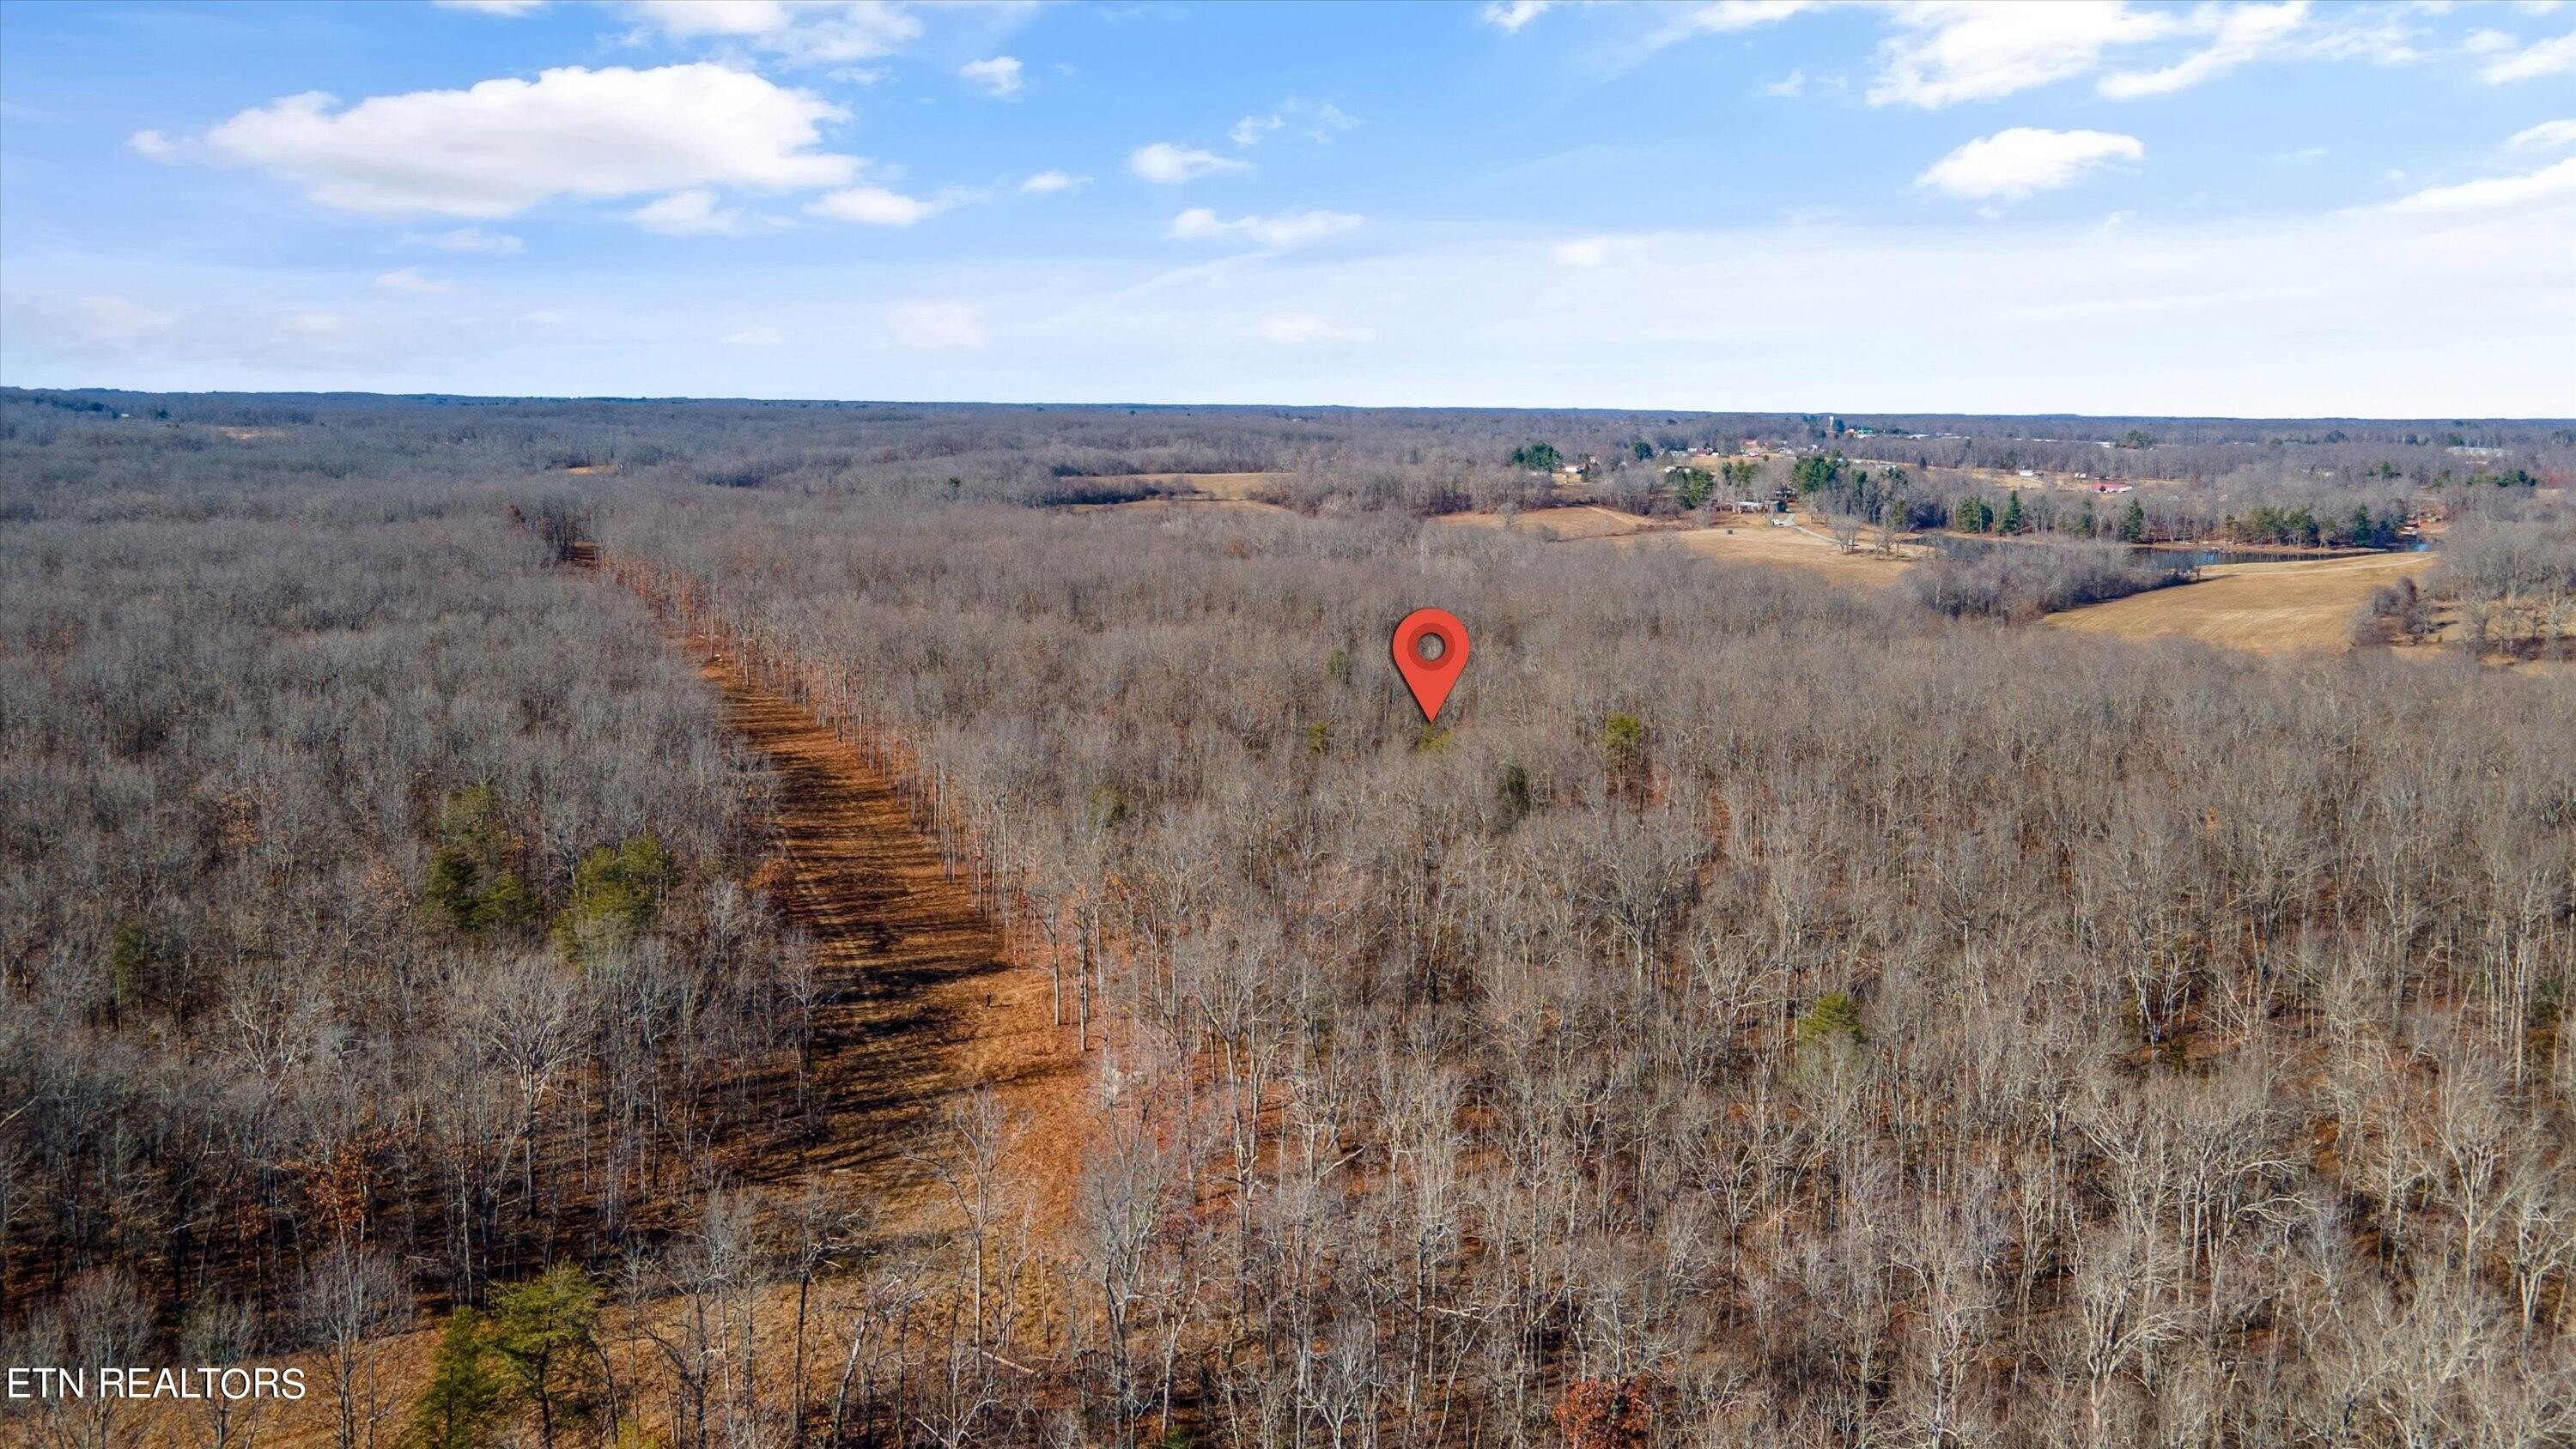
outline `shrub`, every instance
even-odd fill
[[[496,795],[489,786],[480,784],[449,793],[441,803],[440,844],[432,859],[422,901],[430,915],[469,935],[520,929],[535,921],[540,902],[510,867],[516,844],[508,831]]]

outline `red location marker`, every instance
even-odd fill
[[[1393,635],[1392,652],[1395,665],[1409,687],[1428,724],[1436,717],[1468,661],[1470,646],[1467,632],[1455,616],[1434,607],[1414,610],[1397,625]]]

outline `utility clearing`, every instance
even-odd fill
[[[730,723],[776,776],[775,820],[792,879],[781,905],[815,943],[819,982],[812,1078],[827,1095],[825,1140],[809,1164],[867,1201],[886,1230],[899,1235],[938,1228],[945,1214],[925,1159],[938,1152],[939,1112],[979,1088],[989,1087],[1021,1125],[1011,1170],[1043,1225],[1064,1222],[1080,1168],[1083,1098],[1077,1053],[1055,1021],[1045,976],[1006,968],[999,929],[914,827],[894,786],[807,709],[761,684],[739,660],[696,641],[702,674],[722,693]]]
[[[2135,640],[2182,636],[2259,653],[2345,650],[2349,645],[2352,615],[2374,588],[2431,568],[2436,556],[2429,553],[2379,554],[2327,559],[2218,565],[2203,569],[2199,580],[2049,615],[2048,626]]]

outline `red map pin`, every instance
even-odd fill
[[[1395,665],[1409,687],[1428,724],[1436,717],[1468,661],[1470,650],[1468,634],[1458,619],[1440,608],[1423,608],[1410,613],[1397,625],[1393,635],[1392,652]]]

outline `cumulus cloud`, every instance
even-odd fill
[[[908,227],[944,209],[944,203],[905,195],[883,187],[867,185],[830,192],[816,199],[805,209],[812,215],[867,225]]]
[[[1155,142],[1137,148],[1129,157],[1129,168],[1134,175],[1154,184],[1178,184],[1207,175],[1248,170],[1250,163],[1237,159],[1224,157],[1202,149],[1193,149],[1166,142]]]
[[[888,319],[888,336],[896,345],[913,350],[934,351],[971,349],[984,345],[988,335],[975,308],[958,302],[914,303],[894,310]]]
[[[515,235],[490,232],[478,228],[466,227],[429,235],[415,234],[406,235],[404,239],[408,243],[453,252],[498,255],[516,255],[525,249],[522,239]]]
[[[1590,268],[1605,265],[1621,246],[1615,239],[1606,237],[1578,238],[1559,244],[1552,251],[1553,259],[1561,265],[1579,268]]]
[[[1021,183],[1019,190],[1032,194],[1052,194],[1075,190],[1088,183],[1086,178],[1076,177],[1059,170],[1048,170],[1034,174]]]
[[[2576,71],[2576,31],[2565,35],[2537,42],[2525,48],[2499,55],[2480,69],[2480,79],[2489,84],[2500,84],[2567,72]]]
[[[454,290],[450,284],[429,277],[417,268],[406,267],[376,275],[373,286],[384,290],[418,294],[433,294],[444,293]]]
[[[719,207],[715,193],[707,188],[693,188],[671,194],[627,214],[627,219],[643,229],[674,237],[745,235],[770,225],[764,220],[751,216],[743,206]]]
[[[771,348],[783,345],[785,340],[779,328],[768,324],[740,329],[726,334],[720,340],[724,345],[748,348]]]
[[[544,0],[433,0],[438,7],[516,19],[532,12],[544,5]]]
[[[2532,173],[2492,178],[2421,190],[2391,204],[2391,209],[2409,212],[2452,213],[2515,209],[2576,199],[2576,157],[2571,157]]]
[[[643,29],[673,40],[729,40],[758,46],[794,60],[817,63],[842,63],[874,58],[899,51],[922,34],[922,22],[903,6],[882,0],[702,0],[626,0],[623,9],[641,23]]]
[[[840,184],[855,171],[855,159],[818,151],[821,124],[845,113],[817,96],[719,65],[699,63],[645,70],[568,67],[545,70],[536,80],[496,79],[461,90],[425,91],[373,98],[345,108],[322,92],[291,96],[239,114],[209,130],[204,143],[214,155],[296,181],[317,203],[373,214],[439,214],[473,218],[505,218],[557,197],[608,198],[718,184],[782,191]]]
[[[1022,62],[1010,55],[967,62],[958,68],[958,76],[998,98],[1016,95],[1023,87]]]
[[[1966,199],[2012,201],[2040,191],[2064,187],[2109,162],[2141,160],[2145,147],[2136,137],[2088,130],[2066,131],[2018,126],[1965,144],[1938,160],[1915,183]]]
[[[1320,210],[1264,216],[1248,215],[1230,220],[1222,219],[1210,208],[1192,208],[1177,215],[1167,229],[1169,238],[1187,240],[1247,240],[1269,248],[1293,247],[1358,227],[1364,219],[1354,214]]]
[[[1515,33],[1553,7],[1553,0],[1489,0],[1481,12],[1481,19],[1509,33]]]
[[[179,159],[179,148],[158,130],[146,129],[134,133],[128,138],[127,147],[137,154],[154,161],[173,161]]]

